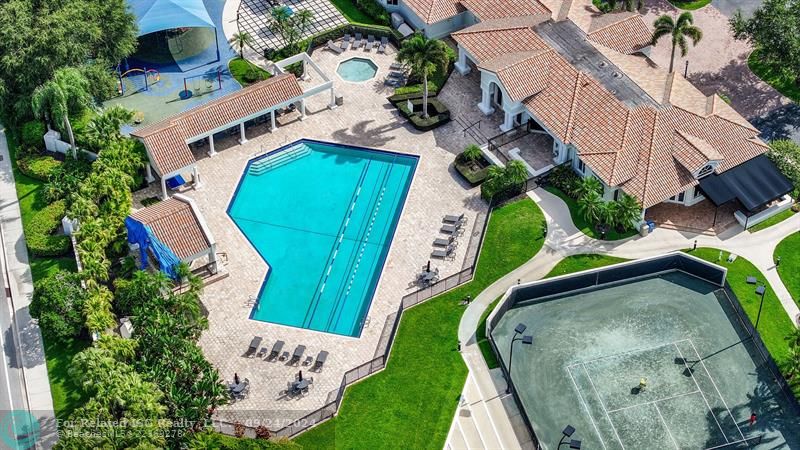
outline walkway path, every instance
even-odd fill
[[[505,399],[506,411],[489,416],[490,425],[478,423],[481,417],[473,412],[472,417],[477,428],[501,430],[513,427],[519,441],[510,447],[504,443],[502,448],[530,448],[530,438],[523,423],[517,419],[516,407],[504,393],[505,385],[499,376],[489,370],[477,345],[475,332],[485,309],[511,287],[519,282],[527,282],[542,278],[562,259],[571,255],[595,253],[633,259],[657,255],[691,247],[696,239],[698,247],[713,247],[739,255],[751,261],[767,278],[789,316],[796,322],[800,311],[780,279],[774,266],[773,253],[779,242],[789,234],[800,231],[800,215],[796,215],[776,225],[754,234],[744,231],[739,225],[719,236],[709,236],[672,230],[658,229],[645,238],[638,236],[619,241],[599,241],[586,236],[574,226],[567,206],[559,198],[540,188],[528,194],[541,208],[547,220],[548,232],[543,249],[529,261],[491,285],[475,298],[465,311],[459,326],[459,339],[462,344],[462,355],[470,371],[469,383],[474,382],[481,397],[477,399],[474,386],[464,393],[469,408],[474,411],[477,404],[483,402],[486,410],[495,411],[490,405]],[[455,443],[459,438],[454,427],[445,448],[459,449]],[[459,421],[463,436],[470,433],[464,429],[463,421]],[[492,447],[484,440],[484,448]]]

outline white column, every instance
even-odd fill
[[[209,261],[211,264],[212,269],[211,269],[213,274],[219,273],[218,272],[218,263],[216,253],[216,244],[212,244],[209,250]]]
[[[300,119],[301,121],[306,119],[305,99],[304,98],[300,100],[300,109],[301,115]]]
[[[192,167],[192,171],[194,180],[194,187],[195,189],[199,189],[201,187],[201,183],[198,169],[196,165]]]
[[[485,87],[482,86],[482,99],[478,106],[479,110],[485,115],[490,115],[494,112],[494,108],[491,105],[491,85]]]
[[[270,112],[271,120],[271,125],[270,132],[274,132],[274,131],[276,128],[275,112],[274,110]]]
[[[210,134],[208,138],[209,140],[209,149],[208,154],[211,158],[212,157],[216,155],[213,133],[211,136]]]
[[[465,50],[459,46],[458,49],[458,59],[455,65],[455,69],[462,75],[466,75],[472,70],[469,66]]]
[[[245,130],[245,123],[243,122],[241,123],[240,124],[240,137],[239,142],[240,144],[244,144],[248,141],[246,137]]]
[[[168,196],[166,184],[166,178],[162,177],[161,179],[162,195],[162,199],[165,200],[169,197]]]
[[[515,114],[512,113],[504,109],[505,116],[504,117],[504,123],[500,126],[500,130],[504,132],[511,130],[514,126],[514,122],[513,122]]]
[[[335,91],[333,87],[332,86],[330,90],[331,98],[329,106],[329,109],[335,109],[337,106],[335,100]]]
[[[151,183],[155,181],[155,179],[152,173],[152,169],[150,163],[149,165],[149,161],[146,165],[146,179],[148,183]]]

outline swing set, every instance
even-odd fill
[[[118,69],[118,94],[125,96],[125,85],[123,79],[132,74],[142,74],[144,81],[144,89],[145,91],[149,90],[150,85],[160,81],[160,73],[155,69],[150,69],[144,68],[133,68],[123,72]]]

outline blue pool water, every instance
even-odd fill
[[[363,58],[352,58],[341,63],[337,69],[337,73],[345,80],[355,82],[360,82],[368,80],[374,77],[377,72],[377,67],[371,60]]]
[[[270,267],[251,317],[258,320],[350,336],[359,336],[384,264],[417,163],[417,157],[305,140],[301,140],[250,162],[228,209],[229,215]]]

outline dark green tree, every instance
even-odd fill
[[[757,50],[757,55],[764,61],[789,71],[795,78],[796,84],[800,84],[800,0],[765,0],[760,7],[753,14],[751,18],[746,19],[739,10],[729,21],[735,38],[750,41]]]

